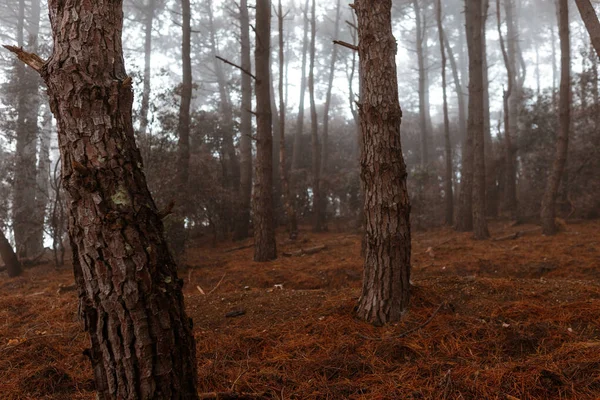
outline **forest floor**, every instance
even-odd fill
[[[534,226],[512,226],[506,222],[493,222],[490,232],[497,238],[524,231],[515,239],[473,241],[470,234],[460,234],[447,229],[413,233],[413,289],[410,309],[401,323],[378,328],[355,319],[353,312],[360,293],[362,270],[359,235],[344,233],[313,234],[305,229],[297,242],[286,242],[282,232],[279,250],[286,253],[323,245],[327,247],[316,254],[284,257],[269,263],[252,263],[252,248],[231,250],[248,243],[223,243],[215,247],[199,244],[186,254],[187,269],[183,270],[187,312],[193,318],[198,360],[199,390],[257,394],[278,399],[600,399],[600,221],[568,225],[556,237],[546,237]],[[78,318],[76,292],[60,289],[73,283],[72,271],[44,265],[27,270],[23,276],[11,279],[0,274],[0,399],[94,399],[92,372],[83,351],[89,344]],[[228,312],[244,311],[243,315],[227,317]]]

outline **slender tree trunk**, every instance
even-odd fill
[[[485,212],[485,150],[483,91],[483,86],[482,27],[483,23],[482,12],[482,0],[467,0],[465,9],[467,32],[467,40],[469,56],[469,107],[468,128],[469,134],[473,139],[473,183],[472,206],[474,238],[478,240],[485,239],[489,237]]]
[[[34,242],[43,244],[44,240],[46,213],[50,197],[50,171],[51,167],[50,152],[52,129],[52,114],[48,106],[49,105],[45,105],[42,117],[42,127],[40,131],[40,140],[37,171],[36,178],[36,219],[38,227],[34,232]],[[39,255],[44,247],[33,254]]]
[[[12,247],[7,239],[4,234],[2,230],[0,230],[0,258],[4,262],[9,277],[14,277],[19,276],[22,272],[22,267]]]
[[[558,70],[556,64],[557,64],[556,37],[555,28],[553,23],[551,26],[551,49],[552,71],[552,95],[553,109],[556,110],[557,108],[557,95],[556,84],[558,76]]]
[[[484,132],[486,152],[488,153],[485,163],[486,165],[486,171],[494,171],[496,156],[493,150],[493,141],[491,133],[491,124],[489,90],[489,81],[486,31],[487,33],[487,24],[489,9],[489,0],[483,0],[482,45],[484,93],[483,94],[484,116]],[[494,218],[498,217],[498,193],[497,188],[496,175],[491,173],[486,173],[486,216]]]
[[[450,62],[451,69],[453,77],[454,85],[457,98],[458,110],[458,122],[459,138],[465,138],[466,134],[467,116],[465,102],[465,97],[462,91],[462,85],[461,80],[459,74],[459,70],[455,59],[454,54],[447,38],[444,31],[444,42],[446,50],[448,53],[448,59]]]
[[[600,126],[600,98],[598,86],[599,77],[598,66],[598,56],[592,47],[590,53],[591,64],[592,78],[592,83],[591,88],[593,101],[594,119],[594,126],[597,131]]]
[[[304,19],[304,25],[303,29],[304,35],[303,39],[302,54],[301,78],[300,87],[300,97],[298,109],[297,123],[292,152],[292,170],[296,170],[300,168],[300,163],[301,141],[303,133],[304,121],[304,104],[307,81],[306,76],[306,72],[308,48],[309,41],[308,37],[309,31],[309,20],[308,16],[309,0],[306,0],[305,6],[303,11]],[[292,183],[292,189],[294,186]]]
[[[316,11],[315,7],[316,1],[312,0],[311,13],[311,38],[310,53],[308,86],[310,101],[311,124],[312,161],[313,193],[312,212],[313,210],[313,231],[320,232],[323,230],[323,215],[321,215],[321,206],[322,198],[320,177],[321,167],[321,147],[318,134],[318,118],[316,108],[314,88],[315,84],[314,79],[316,40]]]
[[[223,68],[222,62],[215,57],[218,55],[218,46],[215,33],[215,29],[213,21],[212,0],[207,1],[207,9],[209,18],[210,46],[214,71],[216,76],[219,93],[219,109],[222,123],[222,143],[225,169],[225,173],[223,185],[227,190],[231,197],[224,206],[224,214],[222,219],[224,234],[228,234],[231,227],[235,230],[235,226],[238,222],[235,217],[235,209],[237,206],[235,201],[239,196],[238,191],[240,187],[240,163],[235,148],[233,139],[234,135],[234,121],[230,97],[229,96],[225,74]]]
[[[188,208],[189,194],[188,188],[189,174],[190,150],[190,127],[191,117],[190,113],[192,93],[191,46],[191,15],[190,0],[181,0],[182,10],[182,72],[181,99],[179,111],[177,157],[177,173],[176,180],[178,200],[174,216],[175,220],[172,229],[172,248],[176,258],[180,258],[184,254],[187,237],[185,225],[185,220]]]
[[[31,68],[26,68],[21,64],[17,64],[18,96],[16,131],[16,153],[13,206],[13,222],[17,254],[22,258],[39,254],[43,249],[43,221],[35,216],[40,214],[36,212],[36,141],[38,132],[39,94],[40,78]],[[39,0],[33,0],[29,18],[27,43],[25,47],[28,51],[36,52],[40,18],[40,5]],[[25,18],[25,3],[20,2],[19,10],[18,37],[19,45],[24,46],[23,22],[20,18]]]
[[[270,94],[271,90],[270,69],[270,34],[271,4],[270,0],[256,0],[256,24],[255,28],[256,36],[255,56],[256,74],[256,97],[257,137],[256,168],[253,198],[254,233],[254,260],[261,262],[273,260],[277,257],[274,225],[273,220],[272,171],[272,123]]]
[[[249,233],[249,229],[252,188],[252,144],[251,140],[252,132],[252,116],[251,112],[252,104],[252,82],[251,77],[247,74],[242,72],[241,77],[242,96],[241,103],[240,135],[240,207],[234,234],[234,240],[242,240],[248,237]],[[241,66],[246,71],[251,71],[249,20],[247,0],[240,0],[241,54]]]
[[[333,83],[335,75],[335,67],[337,60],[338,45],[333,44],[329,68],[329,75],[325,102],[324,107],[322,138],[321,161],[320,165],[321,169],[320,173],[321,177],[321,190],[322,196],[318,212],[322,215],[324,228],[326,231],[327,219],[328,192],[327,181],[329,154],[329,120]],[[336,7],[336,14],[334,26],[334,39],[339,35],[339,27],[341,15],[341,0],[337,0]]]
[[[290,193],[289,183],[286,165],[285,128],[285,124],[286,112],[284,100],[284,68],[285,64],[284,57],[284,42],[283,31],[284,17],[281,0],[279,0],[278,5],[279,56],[279,83],[278,87],[279,97],[279,108],[280,116],[279,121],[280,125],[279,130],[280,135],[279,148],[279,169],[284,205],[286,212],[289,238],[293,240],[297,238],[298,229],[297,225],[296,212]]]
[[[452,226],[454,219],[453,181],[453,170],[452,155],[450,137],[450,126],[448,112],[447,90],[446,73],[446,65],[447,61],[445,52],[444,35],[442,20],[442,7],[441,0],[436,0],[436,16],[440,46],[441,62],[442,83],[443,105],[444,128],[445,160],[446,164],[444,188],[445,200],[445,221],[447,225]]]
[[[406,183],[407,170],[402,155],[400,132],[402,113],[399,103],[395,57],[397,46],[391,27],[391,0],[372,1],[368,0],[355,0],[353,6],[358,18],[359,51],[361,70],[362,103],[360,108],[362,135],[361,175],[365,193],[365,260],[362,292],[357,313],[359,317],[377,325],[398,321],[408,306],[410,287],[410,261],[411,257],[410,206]]]
[[[559,116],[559,131],[557,137],[555,158],[552,167],[547,183],[545,192],[542,201],[541,211],[542,229],[544,234],[549,235],[555,234],[557,229],[555,221],[556,209],[556,201],[557,195],[567,158],[570,123],[570,105],[571,95],[570,72],[570,38],[568,4],[568,0],[559,0],[559,33],[561,53],[561,74],[560,93]]]
[[[426,38],[425,20],[422,16],[422,11],[418,0],[413,0],[412,3],[416,18],[416,49],[418,66],[419,80],[418,88],[419,100],[419,106],[420,126],[421,132],[420,139],[421,150],[420,154],[421,160],[421,167],[425,168],[429,162],[428,153],[429,128],[427,115],[429,111],[426,102],[426,91],[428,88],[426,84],[427,80],[426,63],[424,45]]]
[[[130,78],[125,71],[121,41],[123,12],[121,2],[78,2],[66,3],[60,0],[49,0],[49,7],[55,50],[45,64],[39,57],[15,48],[10,49],[41,74],[47,86],[52,110],[57,120],[59,147],[61,154],[64,187],[69,196],[69,232],[73,254],[73,266],[79,294],[81,316],[91,339],[91,349],[85,351],[92,363],[96,383],[95,387],[98,399],[197,399],[195,345],[191,321],[185,314],[181,280],[164,238],[161,219],[147,187],[140,154],[135,144],[132,120],[133,95]]]
[[[147,134],[147,129],[149,121],[148,116],[150,102],[151,86],[151,69],[152,41],[153,23],[157,5],[156,6],[157,0],[148,0],[144,10],[145,14],[144,37],[144,62],[143,85],[140,114],[140,134],[144,138]]]

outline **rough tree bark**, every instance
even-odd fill
[[[358,18],[359,51],[362,90],[361,103],[359,108],[362,133],[361,178],[364,186],[365,204],[365,260],[362,292],[357,311],[359,317],[377,325],[399,320],[408,306],[411,246],[409,217],[410,207],[406,183],[407,171],[402,155],[400,132],[402,113],[399,103],[395,57],[397,46],[391,27],[391,0],[372,1],[368,0],[356,0],[353,6]]]
[[[296,211],[291,197],[287,170],[286,167],[285,129],[285,122],[286,114],[284,98],[284,42],[283,31],[284,17],[281,0],[278,1],[278,10],[277,14],[278,18],[279,48],[278,54],[279,58],[279,82],[278,86],[279,102],[279,108],[280,116],[279,121],[280,125],[279,130],[280,137],[279,146],[279,171],[284,205],[286,213],[289,238],[293,240],[297,238],[298,231]]]
[[[316,36],[316,1],[312,0],[311,13],[311,35],[310,54],[309,69],[308,86],[310,102],[311,125],[312,163],[312,176],[313,180],[312,184],[313,196],[312,206],[313,218],[313,232],[321,232],[323,228],[324,217],[321,213],[322,192],[321,191],[321,179],[320,175],[321,169],[321,145],[318,133],[318,117],[316,109],[315,94],[315,76],[314,72],[315,68]]]
[[[552,235],[556,233],[557,229],[555,221],[556,205],[556,200],[567,157],[570,122],[570,103],[571,97],[570,68],[570,36],[568,6],[568,0],[558,0],[559,16],[559,34],[561,54],[561,74],[559,106],[559,131],[557,136],[555,157],[542,200],[541,210],[542,232],[547,235]]]
[[[450,125],[448,113],[447,88],[446,75],[446,59],[444,39],[444,33],[442,21],[442,7],[441,0],[436,0],[436,16],[440,46],[441,62],[442,83],[443,105],[444,127],[445,161],[446,165],[444,188],[445,194],[445,221],[448,226],[453,225],[454,215],[453,184],[453,174],[452,151],[450,137]]]
[[[37,56],[14,47],[9,48],[23,61],[39,72],[47,85],[51,108],[57,120],[59,148],[61,153],[63,184],[69,198],[69,232],[73,254],[73,267],[79,295],[81,316],[91,339],[91,349],[85,351],[92,363],[98,399],[197,399],[195,343],[191,320],[185,315],[181,281],[177,275],[177,269],[164,238],[161,218],[148,189],[142,169],[142,159],[135,143],[132,120],[133,95],[130,78],[125,71],[121,39],[123,14],[121,1],[105,2],[65,2],[61,0],[49,0],[49,6],[54,46],[50,59],[45,62]]]
[[[241,97],[240,140],[240,207],[234,234],[233,236],[234,240],[243,240],[249,236],[249,231],[252,187],[252,144],[251,140],[252,132],[252,116],[251,112],[252,104],[252,79],[249,74],[242,72],[241,77]],[[250,38],[249,18],[247,0],[240,0],[240,20],[241,62],[241,66],[244,71],[251,71]]]
[[[3,231],[0,229],[0,258],[4,262],[9,277],[16,277],[22,273],[22,267],[12,247],[9,242],[5,236]]]
[[[256,24],[255,28],[256,36],[255,56],[256,74],[256,114],[257,124],[256,147],[256,165],[253,198],[254,244],[254,260],[261,262],[274,260],[277,256],[274,225],[273,220],[272,171],[272,123],[270,93],[271,89],[270,70],[270,34],[271,0],[257,0],[256,7]]]

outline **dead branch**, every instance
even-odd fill
[[[257,80],[256,76],[251,73],[251,72],[240,66],[230,61],[219,56],[214,56],[218,59],[229,65],[230,65],[240,70],[244,73],[251,77],[256,81]]]
[[[333,43],[350,49],[356,51],[358,51],[358,46],[342,41],[338,40],[334,40]]]
[[[223,253],[228,253],[253,247],[254,245],[254,243],[249,244],[240,246],[239,246],[225,250],[224,249]]]
[[[225,273],[220,280],[214,288],[210,291],[209,291],[207,295],[210,295],[211,294],[219,287],[226,275]]]
[[[9,45],[3,45],[4,48],[15,54],[18,58],[20,60],[40,74],[42,68],[45,63],[43,59],[41,59],[38,55],[24,51],[23,48],[15,46]]]
[[[230,392],[212,392],[208,393],[202,393],[198,395],[201,400],[255,400],[266,399],[267,397],[263,395],[257,394],[240,393]]]
[[[308,255],[317,253],[327,248],[327,246],[325,245],[319,245],[317,246],[305,249],[301,249],[297,251],[289,252],[283,252],[282,255],[287,257],[298,256]]]
[[[523,231],[519,231],[511,234],[499,237],[493,238],[492,241],[496,241],[513,240],[521,237],[529,233],[535,232],[541,230],[541,227],[537,227],[532,229]]]

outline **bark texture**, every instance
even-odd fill
[[[256,7],[256,44],[255,48],[256,82],[256,93],[257,145],[255,179],[253,197],[254,247],[254,260],[261,262],[269,261],[277,258],[274,224],[273,220],[272,167],[272,155],[273,149],[271,103],[270,96],[271,92],[270,67],[270,34],[271,4],[270,0],[257,0]]]
[[[252,190],[252,144],[251,140],[252,130],[252,116],[251,112],[252,104],[252,77],[242,71],[241,78],[241,97],[240,140],[240,206],[234,233],[233,240],[243,240],[249,236],[250,214]],[[240,0],[240,20],[241,62],[241,66],[244,71],[251,71],[250,38],[250,34],[248,8],[247,0]]]
[[[368,0],[356,0],[354,6],[358,19],[359,51],[362,87],[360,113],[362,136],[361,177],[364,189],[365,235],[365,260],[362,292],[357,312],[359,317],[377,325],[398,321],[408,306],[410,289],[409,285],[411,248],[409,213],[410,207],[406,183],[407,171],[402,155],[400,132],[402,113],[399,103],[395,57],[397,46],[391,27],[391,0],[372,2]]]
[[[488,238],[489,234],[486,221],[485,192],[486,183],[485,176],[485,149],[483,88],[484,84],[483,76],[482,31],[483,22],[482,11],[482,0],[467,0],[465,8],[469,59],[469,105],[468,128],[469,136],[473,137],[473,171],[472,204],[474,238],[479,240]]]
[[[22,267],[12,247],[4,234],[4,232],[0,229],[0,258],[4,263],[6,267],[7,271],[9,277],[16,277],[22,273]]]
[[[568,0],[558,0],[559,16],[559,34],[561,54],[561,74],[559,108],[559,130],[556,141],[556,152],[542,201],[541,212],[542,230],[545,235],[552,235],[556,233],[557,229],[555,221],[556,213],[556,200],[567,157],[570,122],[570,104],[571,98],[570,67],[570,36],[568,6]]]
[[[125,74],[121,40],[123,14],[121,1],[105,2],[69,2],[50,0],[49,5],[54,47],[51,58],[40,67],[40,58],[12,49],[22,59],[38,69],[47,85],[51,108],[57,120],[59,147],[61,153],[63,184],[69,198],[69,232],[73,254],[74,272],[79,293],[80,313],[91,339],[91,349],[85,351],[92,363],[98,399],[197,399],[195,345],[191,321],[185,314],[181,280],[164,238],[162,222],[147,187],[140,154],[135,143],[132,121],[133,96],[130,77]]]

